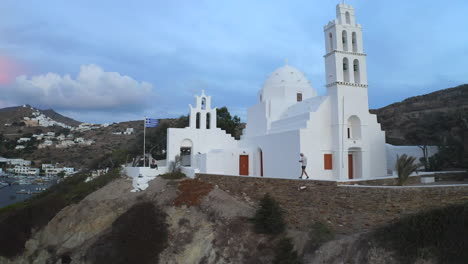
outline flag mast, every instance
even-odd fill
[[[144,164],[143,162],[143,167],[145,167],[145,163],[146,159],[145,154],[145,147],[146,143],[145,145],[146,141],[145,143],[146,137],[146,115],[144,118],[144,136],[143,151],[143,158]]]

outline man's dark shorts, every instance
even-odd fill
[[[305,168],[306,170],[306,166],[302,166],[303,171]]]

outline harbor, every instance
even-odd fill
[[[31,197],[36,194],[40,193],[46,190],[57,182],[57,177],[43,176],[33,176],[11,175],[2,175],[0,178],[0,208],[7,206],[11,204],[25,200]]]

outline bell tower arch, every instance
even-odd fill
[[[193,129],[215,129],[217,125],[216,120],[216,114],[217,108],[211,108],[211,96],[207,96],[203,89],[200,96],[195,96],[196,102],[195,107],[190,105],[189,127]]]

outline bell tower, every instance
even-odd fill
[[[369,122],[368,87],[366,69],[366,55],[364,51],[361,25],[356,23],[354,8],[344,2],[336,6],[336,18],[328,23],[324,28],[326,49],[325,59],[326,71],[326,80],[327,94],[330,98],[331,106],[331,120],[333,160],[333,164],[337,164],[335,174],[342,180],[352,179],[358,176],[367,175],[368,166],[364,161],[369,161],[369,136],[367,128]]]
[[[336,8],[336,19],[328,23],[324,29],[325,33],[326,51],[325,59],[326,67],[326,77],[327,87],[339,84],[363,88],[367,88],[366,59],[366,55],[363,48],[362,31],[361,25],[357,24],[355,20],[355,12],[352,6],[344,4],[339,4]]]
[[[211,108],[211,96],[207,96],[203,89],[200,96],[195,96],[196,100],[196,104],[194,108],[191,104],[190,107],[189,127],[193,129],[215,129],[217,126],[216,114],[217,110],[216,108]]]

